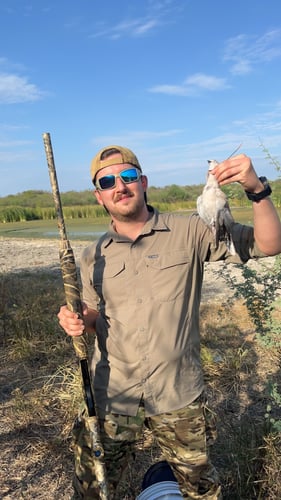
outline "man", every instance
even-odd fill
[[[63,306],[58,315],[60,324],[69,336],[83,335],[84,331],[96,334],[98,344],[93,357],[94,388],[110,488],[113,498],[119,481],[133,452],[134,446],[145,423],[152,431],[154,436],[177,479],[184,498],[201,499],[221,499],[221,490],[216,472],[209,459],[208,448],[215,436],[214,422],[206,401],[200,358],[199,311],[204,262],[222,260],[233,262],[246,262],[249,258],[275,255],[281,251],[281,226],[279,218],[269,196],[271,190],[262,177],[258,178],[250,159],[242,153],[217,165],[212,172],[220,185],[238,181],[249,197],[253,199],[254,228],[233,223],[232,236],[236,252],[234,256],[229,253],[224,242],[214,243],[212,232],[196,214],[185,216],[173,214],[160,214],[146,203],[147,180],[135,155],[125,147],[109,146],[98,153],[91,163],[91,174],[98,203],[104,206],[112,220],[109,231],[96,242],[85,249],[81,259],[81,275],[83,287],[84,316],[82,320]],[[89,452],[82,417],[75,428],[76,442],[76,479],[74,483],[79,498],[98,498],[98,490],[91,464],[86,458]]]

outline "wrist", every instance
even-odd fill
[[[258,178],[258,182],[256,187],[254,187],[256,188],[250,191],[250,192],[255,194],[259,194],[261,192],[265,189],[265,185],[264,184],[260,179],[261,178]]]
[[[255,190],[250,192],[246,190],[245,189],[246,196],[247,194],[248,199],[254,202],[258,202],[265,198],[269,196],[272,192],[271,188],[267,181],[266,177],[262,176],[263,177],[259,177],[259,182],[260,180],[259,186],[257,186]]]

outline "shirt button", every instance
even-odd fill
[[[137,303],[142,303],[142,299],[140,298],[138,298],[137,301]]]

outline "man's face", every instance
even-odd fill
[[[147,188],[147,180],[146,176],[141,175],[139,179],[135,182],[126,183],[122,181],[121,177],[115,177],[115,185],[113,188],[102,190],[97,189],[95,193],[98,203],[105,207],[113,218],[120,221],[137,220],[147,206],[144,199],[144,193]],[[96,180],[100,180],[104,176],[112,174],[118,174],[127,169],[136,168],[129,164],[118,164],[103,168],[97,173]]]

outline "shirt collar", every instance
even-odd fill
[[[147,205],[150,216],[148,220],[144,226],[141,234],[149,234],[153,231],[167,231],[170,229],[164,221],[162,216],[157,209],[149,205]],[[116,232],[113,226],[113,222],[111,221],[108,231],[104,236],[104,243],[106,248],[112,241],[119,242],[124,242],[129,240]]]

